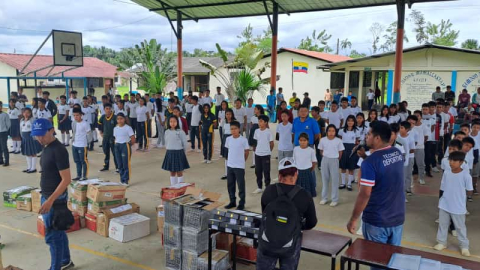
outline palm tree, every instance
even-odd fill
[[[340,42],[340,44],[342,49],[346,51],[347,48],[351,49],[352,45],[352,44],[348,39],[348,38],[345,39]]]
[[[461,45],[462,48],[467,49],[476,50],[480,50],[480,46],[478,42],[478,40],[474,39],[466,39]]]
[[[263,86],[264,82],[251,70],[247,67],[239,72],[237,77],[235,81],[235,94],[236,98],[241,100],[245,104],[249,98],[253,97],[253,94],[257,91],[264,95],[264,90]]]

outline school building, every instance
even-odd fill
[[[451,85],[453,91],[457,91],[457,97],[462,89],[467,89],[471,96],[480,85],[480,51],[426,44],[405,49],[403,57],[401,88],[401,100],[407,100],[409,104],[409,109],[420,109],[422,103],[431,100],[431,96],[437,86],[441,87],[444,92],[447,85]],[[344,75],[344,92],[346,96],[350,90],[358,97],[363,109],[367,109],[366,95],[370,89],[380,88],[384,94],[383,103],[390,104],[393,100],[393,82],[395,62],[395,52],[390,52],[357,59],[325,64],[317,66],[317,69],[331,72],[332,76],[339,73]]]
[[[42,69],[53,64],[53,57],[49,55],[36,55],[31,62],[23,72],[29,79],[16,78],[9,80],[10,88],[10,92],[16,92],[21,86],[24,90],[24,93],[30,101],[36,95],[35,91],[36,87],[41,87],[43,91],[49,91],[52,99],[65,94],[67,81],[68,81],[69,91],[74,90],[78,92],[80,97],[86,94],[88,87],[92,86],[96,89],[95,94],[98,98],[105,94],[111,86],[117,85],[123,81],[125,83],[130,80],[131,75],[125,72],[118,72],[117,67],[108,63],[93,57],[84,57],[83,61],[83,66],[72,70],[71,67],[58,67]],[[22,69],[27,63],[32,55],[26,54],[20,54],[0,53],[0,77],[18,77]],[[0,100],[7,104],[8,94],[7,79],[0,79]],[[35,79],[31,77],[46,77],[48,76],[57,78],[55,79]],[[73,78],[67,80],[60,77]]]

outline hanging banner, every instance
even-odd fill
[[[406,100],[409,104],[408,108],[411,110],[417,110],[421,109],[421,104],[432,100],[432,94],[435,90],[437,86],[441,87],[442,91],[446,91],[446,86],[450,84],[451,80],[451,72],[444,72],[422,71],[413,71],[409,72],[402,72],[401,89],[401,100]]]

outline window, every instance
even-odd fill
[[[89,78],[88,77],[87,82],[88,80],[87,87],[90,87],[90,85],[93,85],[94,88],[99,87],[104,87],[104,82],[103,78]]]
[[[50,79],[49,77],[48,82],[54,82],[54,79]]]
[[[331,78],[330,85],[330,89],[339,89],[344,88],[345,73],[333,72],[331,72]]]

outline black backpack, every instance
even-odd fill
[[[301,218],[295,205],[293,199],[301,189],[297,184],[288,194],[284,193],[280,185],[276,184],[277,191],[278,195],[277,198],[268,204],[262,214],[262,220],[260,228],[260,233],[258,241],[259,245],[258,249],[266,256],[282,258],[293,257],[298,242],[301,238],[301,231],[302,225]]]

